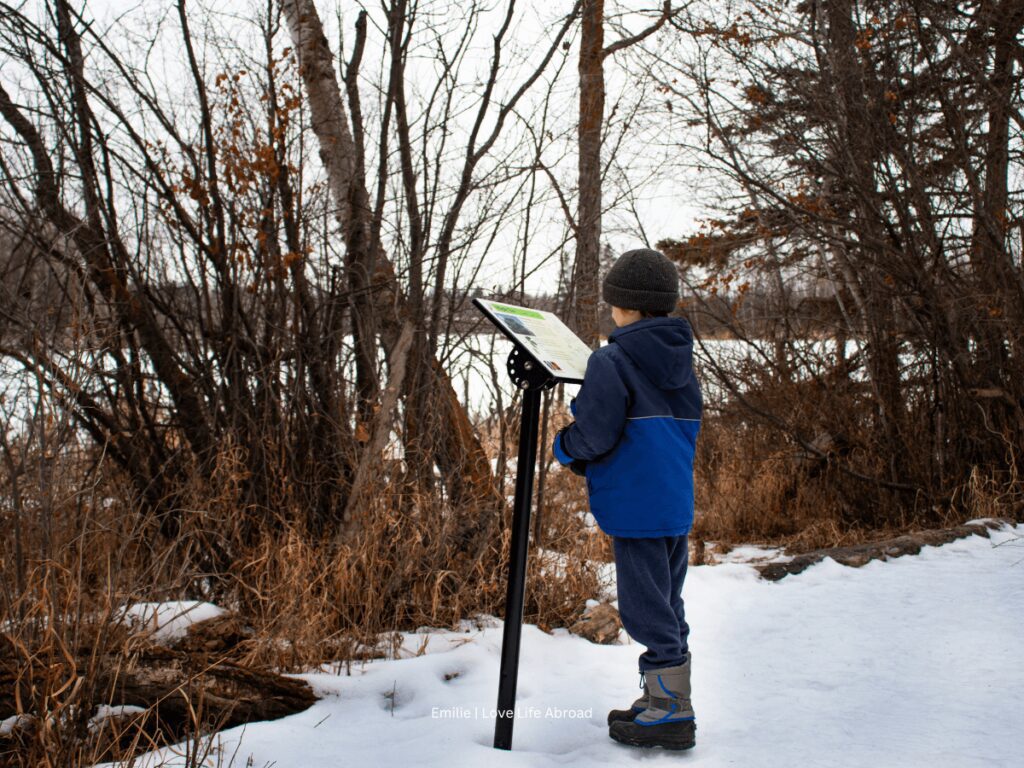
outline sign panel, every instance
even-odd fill
[[[472,301],[499,327],[502,332],[523,349],[555,378],[560,381],[582,383],[588,359],[592,350],[553,313],[514,305],[498,301],[477,298]]]

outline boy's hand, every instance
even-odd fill
[[[570,471],[574,474],[582,477],[586,477],[586,470],[587,462],[580,460],[574,460],[569,465]]]
[[[560,430],[555,436],[553,444],[553,453],[556,459],[564,466],[568,466],[573,473],[579,476],[585,476],[585,471],[587,462],[570,456],[564,449],[561,439],[562,435],[572,425],[568,425]]]

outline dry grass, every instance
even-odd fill
[[[291,671],[393,655],[401,638],[395,632],[423,627],[453,627],[468,617],[503,614],[511,520],[510,509],[488,522],[481,550],[471,555],[452,544],[451,522],[476,510],[448,508],[439,498],[408,491],[383,470],[354,529],[339,541],[312,534],[302,526],[307,517],[282,488],[280,508],[266,513],[263,527],[239,529],[237,501],[241,462],[238,446],[225,446],[212,480],[195,484],[179,535],[169,540],[124,490],[130,486],[99,454],[68,441],[20,454],[16,495],[9,476],[0,527],[15,534],[0,539],[0,719],[16,713],[26,715],[21,725],[0,740],[0,766],[77,766],[105,760],[129,760],[141,750],[171,742],[187,743],[194,765],[211,746],[207,735],[217,726],[204,718],[198,697],[193,721],[173,728],[155,721],[153,711],[89,726],[99,704],[116,705],[109,682],[146,642],[116,620],[121,606],[138,601],[205,598],[237,613],[254,632],[231,653],[236,661]],[[692,535],[694,558],[706,559],[713,541],[719,551],[739,543],[782,545],[795,552],[882,538],[917,528],[956,524],[972,517],[1020,516],[1024,501],[1019,478],[974,471],[944,508],[914,510],[902,516],[867,514],[857,505],[886,503],[885,494],[865,495],[863,486],[826,466],[815,468],[767,429],[723,417],[707,419],[699,441],[696,469],[697,521]],[[544,481],[529,564],[525,619],[545,629],[572,624],[581,614],[586,600],[606,592],[601,565],[611,561],[610,541],[589,521],[584,481],[552,464],[547,444],[541,448]],[[231,565],[220,575],[207,570],[210,551],[228,553]],[[505,455],[515,457],[516,434],[505,429]],[[569,417],[554,411],[549,435]],[[492,435],[487,448],[494,456],[500,447]]]
[[[815,549],[853,545],[919,530],[955,526],[975,517],[1000,517],[1020,520],[1024,509],[1024,486],[1015,475],[987,473],[976,467],[944,504],[928,506],[907,498],[907,494],[882,488],[845,474],[833,466],[807,460],[803,452],[780,438],[777,431],[728,419],[706,419],[699,439],[695,470],[697,516],[692,536],[697,550],[703,550],[703,542],[714,542],[720,552],[743,543],[785,548],[793,554]]]
[[[203,735],[217,726],[204,717],[201,697],[195,696],[193,721],[180,727],[157,721],[155,710],[93,721],[99,705],[119,705],[110,695],[116,681],[148,641],[121,621],[122,607],[132,602],[186,597],[193,579],[178,543],[160,542],[156,522],[137,514],[119,473],[108,473],[109,464],[75,443],[65,443],[61,449],[31,450],[18,457],[23,469],[16,478],[17,494],[10,496],[12,476],[6,476],[8,493],[0,515],[0,527],[12,533],[0,540],[0,720],[17,714],[19,723],[0,739],[0,766],[71,768],[103,761],[131,760],[131,756],[170,742],[181,742],[192,756],[185,765],[197,765],[209,744]]]
[[[0,526],[19,533],[0,542],[3,582],[0,611],[0,719],[23,713],[22,724],[0,740],[0,766],[77,766],[130,758],[141,750],[176,741],[188,744],[195,765],[211,744],[203,735],[217,728],[203,717],[200,699],[193,722],[173,729],[155,721],[154,710],[90,726],[99,704],[117,705],[110,682],[148,640],[132,634],[118,619],[120,609],[131,602],[205,598],[237,613],[255,632],[233,651],[232,660],[289,671],[392,655],[397,645],[396,631],[422,627],[455,627],[463,618],[503,614],[511,514],[489,521],[483,548],[472,557],[452,544],[451,521],[475,510],[452,510],[435,497],[418,496],[381,476],[351,534],[336,542],[304,531],[302,510],[283,508],[267,515],[267,524],[243,541],[237,523],[238,447],[226,447],[212,482],[196,483],[180,533],[170,541],[125,491],[129,484],[104,459],[70,444],[59,452],[29,456],[19,487],[19,504],[4,505]],[[561,479],[553,477],[544,516],[544,548],[531,552],[525,619],[544,628],[570,625],[600,590],[597,558],[604,544],[600,535],[582,525],[578,510],[561,504]],[[213,545],[232,556],[227,572],[215,576],[204,568]],[[29,481],[37,476],[51,478],[45,487]]]

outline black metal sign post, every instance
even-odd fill
[[[493,747],[510,751],[512,742],[524,598],[532,497],[536,461],[541,392],[554,386],[557,381],[517,346],[510,353],[507,363],[508,370],[514,384],[524,392],[519,442],[508,577],[494,740]]]
[[[538,449],[537,443],[540,414],[541,392],[560,383],[582,383],[586,366],[591,350],[553,313],[474,297],[473,303],[514,344],[507,360],[507,369],[513,383],[523,394],[507,587],[494,741],[494,748],[510,750],[512,741],[524,600],[533,486]]]

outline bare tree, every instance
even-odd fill
[[[80,380],[68,375],[67,323],[53,323],[48,347],[7,344],[4,353],[35,373],[84,431],[123,467],[167,535],[175,535],[197,496],[226,490],[243,512],[227,524],[232,533],[203,547],[213,571],[229,565],[233,536],[242,542],[266,526],[293,524],[296,512],[310,531],[335,531],[357,513],[350,494],[365,498],[366,468],[398,422],[405,455],[405,483],[451,510],[444,528],[455,552],[478,552],[503,502],[488,459],[448,376],[452,318],[479,280],[479,262],[533,184],[548,177],[537,162],[551,131],[529,132],[533,109],[547,110],[553,86],[541,76],[568,57],[562,46],[579,11],[572,7],[546,38],[540,58],[518,53],[508,38],[516,6],[510,2],[491,41],[491,55],[480,92],[467,96],[468,58],[484,8],[468,8],[469,26],[438,21],[430,4],[394,1],[376,21],[360,13],[341,78],[313,3],[267,1],[252,28],[221,35],[208,23],[198,41],[184,1],[153,30],[141,57],[175,46],[183,53],[185,86],[171,97],[146,73],[146,63],[122,54],[100,28],[63,1],[37,19],[5,4],[0,32],[5,78],[1,91],[3,228],[48,269],[65,274],[76,329],[87,338],[73,354],[88,375]],[[425,90],[408,75],[409,58],[434,55],[436,76]],[[24,313],[15,317],[15,335],[26,339],[39,328]],[[379,384],[404,368],[398,401]],[[406,326],[413,328],[408,356],[397,347]],[[368,62],[380,66],[380,80],[364,73]]]
[[[1020,63],[1010,51],[1024,21],[1017,5],[978,1],[957,6],[921,0],[887,3],[846,1],[802,3],[797,9],[760,7],[732,17],[729,9],[680,23],[680,46],[650,53],[669,103],[661,116],[675,123],[685,162],[714,173],[720,207],[701,231],[662,243],[687,269],[697,324],[719,325],[748,343],[742,366],[724,365],[720,353],[704,358],[735,402],[749,414],[784,431],[804,455],[838,472],[827,473],[840,488],[844,477],[856,483],[841,502],[853,520],[898,515],[928,499],[933,510],[954,504],[975,466],[996,474],[1019,471],[1019,455],[1010,449],[1024,429],[1018,352],[1024,311],[1019,242],[1011,236],[1022,215],[1020,192],[1008,181],[1020,163]],[[780,314],[780,325],[754,306],[764,296]],[[888,495],[873,512],[864,490]],[[824,335],[834,340],[828,347],[807,339]]]

